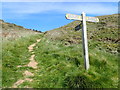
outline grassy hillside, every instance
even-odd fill
[[[31,30],[32,29],[27,29],[21,26],[11,23],[4,22],[3,20],[0,20],[0,24],[2,28],[1,27],[2,30],[0,30],[1,31],[2,31],[2,33],[0,36],[2,35],[3,39],[6,40],[14,40],[19,38],[28,36],[41,33],[41,31],[39,32]]]
[[[0,32],[1,30],[0,34],[2,45],[1,49],[0,47],[1,54],[0,56],[2,56],[2,83],[3,87],[6,86],[8,87],[9,86],[13,84],[13,82],[21,77],[22,77],[22,72],[23,70],[17,68],[16,65],[22,64],[23,65],[29,62],[28,57],[29,59],[30,54],[27,49],[29,45],[30,44],[34,42],[35,42],[35,38],[37,37],[41,37],[42,34],[41,31],[34,31],[31,29],[27,29],[21,26],[14,24],[5,22],[2,20],[0,20],[0,27],[1,25]],[[0,69],[1,71],[1,67],[0,65]],[[1,77],[1,73],[0,71],[0,75]],[[1,83],[0,86],[1,88]]]
[[[117,55],[114,55],[104,51],[100,50],[97,48],[91,48],[89,49],[90,61],[90,69],[87,71],[85,71],[84,66],[84,62],[82,50],[82,45],[76,44],[78,45],[73,44],[75,45],[66,46],[61,42],[51,42],[45,39],[43,39],[36,49],[36,59],[39,63],[39,68],[36,73],[35,81],[32,83],[34,87],[44,87],[48,88],[51,87],[58,88],[56,87],[63,88],[61,87],[72,88],[103,88],[113,88],[117,87],[118,81],[118,74],[117,69],[118,71],[118,66],[117,59],[118,59]]]
[[[98,23],[87,22],[88,34],[89,53],[90,63],[90,68],[87,72],[84,68],[84,64],[82,42],[81,32],[82,28],[81,23],[80,21],[75,21],[64,26],[50,31],[45,32],[44,35],[40,34],[41,35],[36,35],[29,37],[24,37],[13,42],[5,43],[3,45],[3,78],[3,87],[10,87],[18,80],[23,77],[22,72],[27,69],[34,73],[36,75],[33,77],[29,77],[33,79],[33,81],[31,82],[25,82],[18,86],[20,88],[27,87],[25,86],[36,88],[117,88],[118,86],[118,49],[117,49],[119,41],[118,34],[118,14],[113,14],[115,15],[99,16],[100,22]],[[41,40],[34,49],[35,59],[38,63],[38,67],[35,71],[31,68],[23,67],[17,68],[18,65],[24,65],[29,62],[28,60],[31,54],[28,51],[28,46],[36,41],[37,38],[41,38]]]
[[[17,81],[19,79],[23,77],[22,73],[23,73],[24,70],[33,70],[30,68],[25,67],[21,68],[20,68],[16,66],[23,65],[24,65],[28,63],[29,62],[29,58],[31,54],[32,53],[28,52],[28,46],[36,41],[36,38],[41,37],[41,35],[31,35],[33,36],[23,37],[11,42],[11,41],[4,42],[2,45],[3,45],[2,50],[2,83],[3,87],[11,87],[13,83]]]
[[[103,49],[112,53],[117,53],[117,47],[118,43],[120,40],[118,37],[118,14],[112,14],[114,15],[98,16],[98,17],[100,21],[101,22],[95,23],[91,22],[87,22],[87,28],[88,40],[90,44],[92,40],[93,41],[96,41],[91,43],[93,44],[97,43],[98,44],[94,46],[97,47],[101,48],[99,49],[103,48]],[[45,33],[46,38],[53,40],[57,40],[64,41],[65,43],[65,45],[70,44],[78,44],[82,43],[82,30],[81,32],[82,28],[82,23],[79,21],[75,21],[71,23],[69,23],[69,24],[59,28],[46,32]]]
[[[36,58],[40,64],[40,71],[39,69],[37,73],[41,75],[36,78],[36,83],[39,82],[37,87],[61,87],[78,88],[83,87],[96,88],[114,88],[118,86],[118,44],[120,40],[119,41],[118,34],[118,16],[119,15],[115,14],[113,15],[99,16],[100,22],[98,23],[87,22],[88,37],[89,47],[90,64],[90,68],[87,73],[84,69],[84,66],[82,46],[82,39],[81,34],[82,26],[80,21],[75,21],[64,26],[50,31],[45,32],[45,38],[43,42],[47,44],[43,45],[41,40],[41,44],[38,47],[42,49],[36,49],[37,53],[35,54],[38,54]],[[41,72],[45,73],[46,74],[41,74]],[[41,78],[38,81],[37,78]],[[49,82],[51,84],[49,84],[45,82]]]

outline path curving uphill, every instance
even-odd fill
[[[34,51],[34,47],[38,44],[36,43],[39,43],[41,39],[37,39],[36,41],[37,42],[32,44],[28,47],[28,51],[31,52],[32,55],[31,55],[29,59],[30,61],[27,65],[21,66],[20,65],[16,67],[25,67],[23,66],[34,68],[32,69],[37,69],[37,64],[39,63],[36,62],[34,56],[35,58],[35,55],[33,51]],[[23,83],[27,81],[30,82],[32,82],[34,80],[28,77],[34,77],[34,73],[31,72],[27,70],[26,69],[23,73],[23,77],[24,75],[23,79],[19,79],[18,81],[13,84],[12,88],[16,88]]]

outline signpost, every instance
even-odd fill
[[[89,65],[89,61],[88,48],[87,34],[86,23],[86,21],[95,22],[99,22],[99,19],[95,17],[87,17],[85,13],[83,11],[80,17],[80,15],[70,14],[66,14],[66,19],[74,20],[78,20],[82,21],[83,26],[82,29],[82,35],[83,47],[84,59],[85,69],[88,70],[90,66]]]

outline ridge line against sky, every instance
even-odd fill
[[[45,31],[60,27],[61,26],[65,25],[73,21],[71,20],[66,20],[65,15],[67,13],[77,14],[80,15],[82,11],[86,12],[88,16],[96,16],[107,15],[114,14],[118,13],[118,3],[112,2],[3,2],[2,5],[2,17],[0,17],[1,18],[7,22],[14,23],[18,25],[24,26],[24,27],[28,28],[35,29],[43,31]]]
[[[1,2],[119,2],[119,0],[1,0]]]

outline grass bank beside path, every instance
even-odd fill
[[[25,65],[29,62],[29,58],[31,54],[28,50],[28,46],[33,43],[37,41],[36,40],[37,38],[41,38],[42,36],[42,34],[37,34],[39,35],[32,35],[27,37],[23,37],[12,41],[6,41],[4,42],[3,40],[2,47],[2,86],[7,88],[12,86],[13,84],[14,83],[19,79],[23,77],[22,72],[23,74],[23,71],[27,69],[31,69],[32,68],[24,67],[16,67],[20,65],[22,66]]]
[[[34,81],[29,84],[35,88],[117,88],[118,86],[118,55],[116,54],[112,54],[103,50],[99,50],[99,48],[97,47],[91,47],[89,48],[90,64],[90,68],[87,72],[84,68],[84,62],[82,48],[82,44],[76,44],[65,46],[64,41],[51,41],[45,38],[40,41],[42,42],[38,44],[36,48],[35,46],[35,54],[36,54],[35,58],[38,63],[38,69],[36,73],[35,74]],[[93,46],[95,45],[90,45]]]
[[[3,87],[10,87],[19,79],[23,77],[22,73],[26,70],[33,71],[32,68],[25,67],[21,67],[19,68],[16,66],[21,65],[25,65],[29,62],[29,58],[31,55],[28,51],[28,46],[36,42],[36,39],[42,37],[41,41],[34,48],[35,59],[38,64],[38,67],[34,73],[33,81],[31,82],[26,82],[20,85],[19,87],[21,88],[27,86],[29,86],[33,88],[117,88],[118,86],[118,55],[116,54],[112,54],[103,50],[104,48],[100,50],[98,47],[94,47],[93,48],[94,44],[91,39],[89,48],[90,64],[90,68],[87,72],[84,68],[84,62],[82,48],[82,42],[81,44],[77,44],[65,45],[66,41],[54,41],[46,39],[46,38],[39,35],[24,38],[11,42],[3,43]]]

